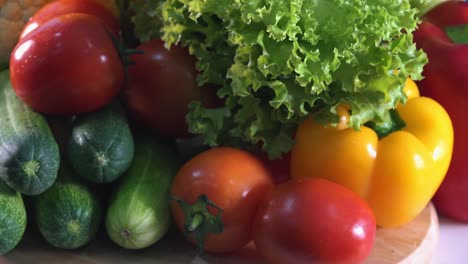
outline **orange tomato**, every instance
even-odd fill
[[[268,191],[274,187],[270,174],[262,162],[249,152],[228,147],[218,147],[203,152],[187,162],[178,172],[171,187],[171,195],[176,197],[189,207],[196,202],[200,195],[204,195],[218,207],[223,210],[220,215],[223,225],[222,232],[203,234],[204,240],[204,250],[211,252],[232,252],[243,247],[252,239],[251,228],[258,204]],[[187,209],[179,203],[172,201],[171,206],[172,214],[178,227],[181,231],[186,232],[185,224],[190,225],[193,219],[201,220],[193,232],[204,232],[213,221],[218,212],[213,206],[207,205],[200,206],[196,205],[191,207],[192,211],[186,215],[182,208]],[[190,240],[196,244],[196,235]],[[193,218],[194,214],[200,217]]]

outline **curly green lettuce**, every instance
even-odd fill
[[[402,88],[408,75],[415,80],[421,79],[422,68],[427,62],[427,56],[413,44],[412,33],[418,25],[417,9],[411,7],[410,0],[175,0],[157,1],[153,0],[147,2],[160,3],[154,11],[154,19],[162,26],[157,34],[146,31],[139,35],[142,39],[160,36],[169,47],[176,44],[186,46],[197,59],[198,83],[218,85],[218,97],[225,99],[225,107],[208,109],[197,102],[191,104],[187,120],[191,133],[202,134],[209,145],[260,146],[272,158],[278,157],[291,149],[294,143],[293,136],[298,124],[310,115],[323,124],[337,124],[336,107],[343,104],[350,106],[350,126],[356,129],[370,121],[382,122],[389,110],[407,99]]]

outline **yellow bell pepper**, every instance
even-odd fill
[[[432,99],[425,97],[420,97],[417,85],[409,78],[404,88],[409,100],[404,104],[399,104],[396,109],[402,121],[406,124],[402,129],[392,132],[381,138],[370,127],[362,126],[358,131],[347,126],[349,115],[345,108],[339,109],[340,123],[336,126],[321,126],[311,118],[304,121],[299,127],[295,138],[296,142],[291,154],[291,174],[293,178],[304,177],[319,177],[328,179],[350,188],[367,201],[375,214],[377,225],[384,227],[391,227],[403,225],[415,218],[425,207],[432,198],[445,176],[452,157],[453,139],[453,129],[451,119],[443,107]]]

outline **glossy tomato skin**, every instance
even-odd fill
[[[124,90],[123,95],[123,99],[132,118],[143,124],[161,136],[170,137],[185,137],[189,135],[185,119],[188,112],[188,106],[190,102],[195,100],[203,103],[207,106],[212,105],[215,90],[204,87],[198,87],[196,82],[197,74],[195,66],[195,58],[191,56],[185,48],[178,46],[173,46],[169,49],[165,49],[163,40],[156,39],[142,44],[136,49],[143,51],[143,54],[132,55],[131,60],[135,63],[128,68],[129,79],[128,84]]]
[[[117,94],[122,87],[124,75],[124,68],[113,42],[100,20],[94,16],[83,14],[67,14],[50,20],[19,41],[10,58],[10,74],[12,85],[18,97],[33,109],[39,112],[55,115],[73,115],[93,111],[110,102]]]
[[[282,264],[287,263],[303,264],[318,263],[342,264],[361,263],[368,257],[374,244],[376,229],[375,219],[371,210],[364,201],[352,191],[342,186],[327,180],[318,178],[304,178],[291,180],[277,186],[273,191],[268,194],[260,204],[254,223],[253,239],[257,249],[270,263]]]
[[[58,1],[54,1],[46,5],[36,12],[24,27],[19,39],[22,38],[48,21],[53,18],[59,16],[72,13],[81,13],[93,15],[101,19],[108,30],[116,36],[119,34],[119,24],[116,18],[111,11],[93,0],[62,0]]]
[[[252,223],[259,202],[268,191],[274,187],[271,177],[261,161],[248,152],[228,147],[219,147],[203,152],[187,162],[179,171],[173,181],[171,189],[171,195],[178,197],[189,203],[194,203],[199,195],[204,194],[219,207],[223,209],[222,218],[224,229],[221,234],[207,234],[205,244],[204,251],[215,253],[227,253],[240,249],[252,239],[251,234]],[[175,202],[171,202],[171,208],[172,214],[179,229],[183,231],[185,218],[180,206]],[[211,214],[216,215],[216,210],[210,210]]]

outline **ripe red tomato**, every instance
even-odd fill
[[[128,67],[129,82],[123,92],[123,98],[131,117],[160,135],[168,137],[183,137],[188,136],[187,127],[185,120],[188,110],[188,106],[191,101],[199,101],[205,104],[207,107],[211,105],[215,97],[214,90],[204,87],[198,87],[196,82],[197,74],[195,67],[195,58],[191,56],[185,48],[177,46],[173,46],[169,49],[165,49],[163,40],[156,39],[140,45],[137,49],[145,53],[131,56],[131,59],[135,64]]]
[[[43,7],[35,13],[24,27],[19,39],[22,38],[32,31],[36,29],[46,22],[55,17],[71,13],[82,13],[94,15],[102,20],[110,32],[117,36],[119,31],[119,23],[110,10],[93,0],[61,0],[59,1],[55,1],[48,4]]]
[[[271,263],[283,264],[288,263],[302,264],[317,263],[361,263],[368,257],[374,244],[376,229],[375,219],[371,210],[359,196],[347,188],[327,180],[316,178],[304,178],[291,180],[277,186],[274,191],[270,192],[260,204],[254,222],[253,237],[257,250]]]
[[[262,162],[251,154],[245,151],[227,147],[221,147],[208,150],[199,154],[190,160],[179,170],[172,183],[171,194],[192,205],[200,195],[204,194],[216,205],[223,210],[221,217],[225,228],[221,234],[207,234],[203,249],[209,252],[225,253],[234,251],[241,248],[251,240],[251,232],[252,222],[259,202],[268,191],[273,187],[273,183],[267,170]],[[178,203],[171,202],[172,214],[179,229],[184,232],[184,223],[188,219]],[[209,213],[216,216],[216,210],[210,207]]]
[[[10,58],[10,74],[12,85],[19,98],[36,111],[48,114],[65,115],[73,115],[93,111],[107,104],[117,95],[123,84],[124,70],[119,54],[111,38],[100,20],[92,15],[74,13],[53,18],[20,40]]]

